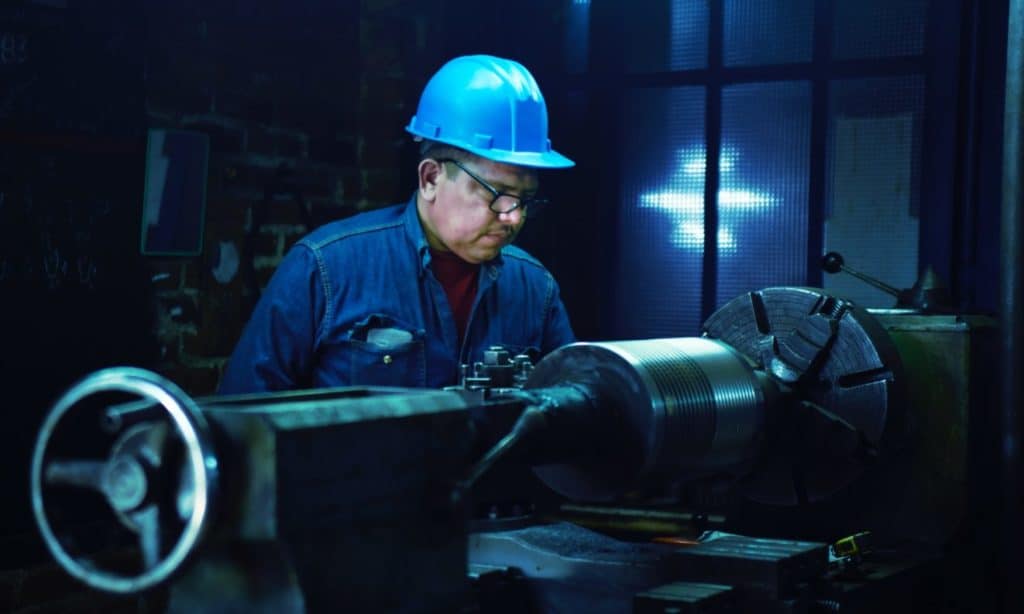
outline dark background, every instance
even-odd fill
[[[425,80],[448,58],[465,53],[490,53],[517,59],[532,70],[548,101],[553,146],[578,162],[574,169],[542,175],[543,186],[556,205],[523,233],[521,242],[556,274],[579,338],[600,340],[639,328],[624,325],[637,307],[621,297],[622,278],[611,273],[628,260],[656,292],[661,251],[655,246],[640,260],[619,232],[627,143],[634,126],[623,113],[627,91],[694,85],[706,88],[706,151],[720,149],[722,88],[729,84],[790,79],[812,83],[806,242],[798,246],[807,257],[798,283],[822,284],[817,261],[824,247],[827,82],[838,76],[919,75],[924,83],[914,186],[919,226],[917,270],[932,267],[949,283],[955,307],[967,312],[994,313],[998,296],[998,231],[1007,2],[973,0],[861,4],[921,8],[924,48],[910,57],[831,62],[827,52],[836,33],[832,12],[859,4],[813,0],[799,4],[816,13],[812,59],[767,68],[722,66],[723,2],[708,0],[708,57],[703,69],[634,68],[667,44],[667,2],[481,1],[455,0],[236,0],[232,1],[40,0],[0,3],[0,392],[4,408],[0,445],[3,497],[0,530],[0,562],[13,568],[31,556],[34,534],[27,503],[27,457],[47,405],[77,378],[104,366],[127,364],[156,369],[196,396],[214,391],[220,371],[261,288],[289,245],[322,222],[407,199],[415,185],[415,148],[404,131]],[[139,249],[147,129],[185,129],[207,134],[210,149],[202,252],[197,256],[142,256]],[[675,334],[686,335],[717,306],[718,263],[711,250],[697,261],[697,305]],[[229,244],[241,255],[238,273],[225,282],[212,275]],[[715,245],[713,206],[707,218],[707,245]],[[704,189],[714,195],[714,163]],[[580,5],[587,5],[588,21],[579,22]]]

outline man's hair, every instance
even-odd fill
[[[472,156],[469,152],[457,147],[435,141],[425,139],[420,144],[420,161],[428,158],[437,159],[443,159],[448,158],[455,159],[461,162],[469,161]]]

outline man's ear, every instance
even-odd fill
[[[418,187],[421,198],[428,202],[433,202],[436,198],[438,183],[440,175],[443,171],[441,163],[431,158],[425,158],[419,163],[418,170]]]

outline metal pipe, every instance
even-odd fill
[[[1001,345],[1002,361],[1000,428],[1003,507],[1001,516],[1002,544],[1003,611],[1008,612],[1024,612],[1021,583],[1015,579],[1022,561],[1021,498],[1021,408],[1024,404],[1024,388],[1020,374],[1024,365],[1021,356],[1024,333],[1024,304],[1021,300],[1021,274],[1024,269],[1024,252],[1022,248],[1022,201],[1021,168],[1024,155],[1024,51],[1024,0],[1009,0],[1003,146],[1001,238],[1000,320],[1003,332]]]

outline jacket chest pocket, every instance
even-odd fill
[[[343,344],[342,353],[346,356],[348,365],[348,379],[354,385],[397,386],[404,387],[422,387],[426,385],[426,356],[424,331],[414,329],[387,316],[377,314],[362,321],[352,329]]]

